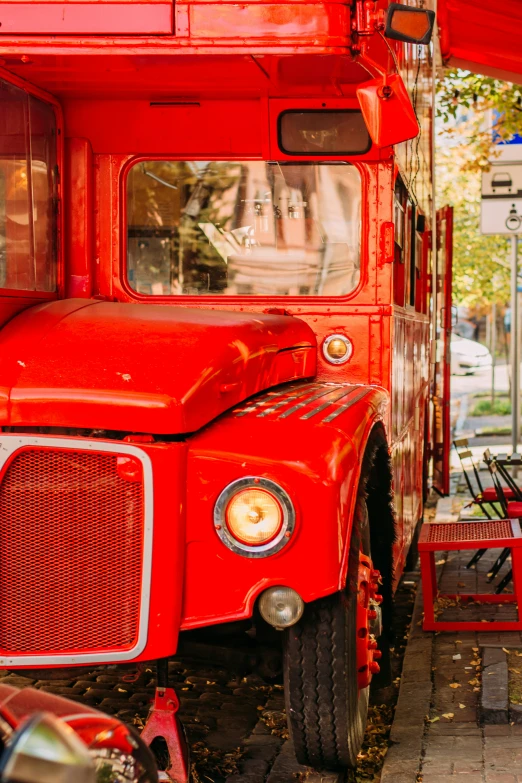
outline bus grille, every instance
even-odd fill
[[[136,646],[139,630],[143,542],[144,503],[142,480],[129,481],[118,474],[118,454],[64,449],[31,447],[18,452],[8,466],[0,486],[0,654],[15,656],[126,650]]]

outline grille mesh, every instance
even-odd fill
[[[450,542],[468,541],[492,539],[513,538],[511,523],[507,520],[500,520],[496,521],[475,523],[470,522],[429,524],[429,542]]]
[[[137,643],[142,567],[143,505],[143,483],[124,480],[117,473],[117,455],[55,449],[31,448],[17,454],[9,465],[0,488],[0,651],[4,655],[71,653],[132,648]]]

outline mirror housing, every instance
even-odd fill
[[[0,780],[4,783],[96,783],[96,771],[94,761],[91,757],[86,746],[71,727],[50,713],[37,713],[22,723],[10,740],[1,759]]]
[[[406,88],[402,79],[397,73],[368,81],[361,84],[357,87],[356,93],[360,103],[361,109],[368,131],[373,142],[378,147],[385,147],[394,145],[416,137],[420,131],[418,122]]]
[[[427,9],[416,8],[399,3],[393,2],[389,5],[386,17],[385,37],[404,42],[425,45],[430,43],[434,27],[435,19],[435,12]]]

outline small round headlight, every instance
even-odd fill
[[[247,488],[234,495],[230,501],[225,511],[225,521],[232,536],[242,543],[249,545],[256,545],[263,544],[272,540],[280,530],[283,520],[283,514],[281,506],[274,495],[262,489]]]
[[[233,551],[249,557],[261,557],[273,554],[281,549],[290,539],[294,529],[295,515],[292,503],[288,495],[281,487],[271,480],[258,477],[247,477],[233,482],[225,488],[217,500],[214,512],[214,522],[216,531],[224,544]]]
[[[348,361],[352,355],[353,349],[351,341],[344,334],[331,334],[323,341],[323,355],[328,362],[334,364],[342,364]]]
[[[259,602],[259,611],[264,620],[278,630],[281,630],[297,623],[303,614],[304,608],[304,604],[303,600],[297,592],[290,588],[283,586],[270,587],[262,593]]]

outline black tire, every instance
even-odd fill
[[[345,591],[308,604],[301,620],[285,632],[284,659],[285,694],[288,722],[298,762],[321,771],[339,771],[355,767],[365,732],[368,707],[369,687],[359,691],[356,654],[356,620],[359,553],[370,554],[370,542],[368,514],[364,498],[360,496],[357,502],[351,541],[347,586]]]

